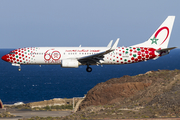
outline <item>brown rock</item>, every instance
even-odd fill
[[[95,106],[99,105],[114,104],[123,104],[128,102],[128,104],[132,103],[137,104],[142,104],[144,105],[151,101],[154,97],[154,96],[158,95],[171,88],[180,77],[180,71],[178,70],[171,71],[169,70],[160,70],[156,71],[151,71],[144,73],[146,74],[142,74],[135,76],[129,76],[127,75],[120,78],[114,78],[102,83],[97,84],[95,87],[88,91],[86,97],[82,102],[79,108],[79,110],[83,110],[85,108],[89,106],[95,105]],[[134,101],[139,101],[135,103]]]
[[[81,110],[84,106],[96,105],[99,105],[112,104],[124,99],[125,98],[129,97],[135,94],[139,91],[142,90],[150,85],[151,85],[151,83],[135,82],[126,82],[128,83],[124,83],[110,84],[109,85],[101,83],[96,86],[88,92],[86,97],[84,101],[82,103],[80,107]]]

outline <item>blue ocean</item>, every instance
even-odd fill
[[[122,65],[111,65],[95,66],[91,66],[93,70],[91,73],[86,72],[86,66],[81,66],[78,68],[63,68],[59,65],[42,65],[41,67],[37,65],[22,65],[21,68],[22,70],[19,72],[17,67],[11,65],[11,64],[4,61],[0,59],[0,98],[4,104],[12,104],[18,102],[22,102],[26,103],[31,102],[47,100],[55,98],[65,98],[82,97],[92,88],[97,84],[101,82],[104,82],[112,78],[118,78],[127,75],[133,76],[134,75],[146,73],[148,71],[154,70],[155,71],[159,69],[161,70],[165,69],[172,70],[176,69],[180,69],[180,49],[174,49],[169,54],[159,58],[156,60],[151,60],[144,62]],[[8,53],[13,49],[0,49],[0,57]]]

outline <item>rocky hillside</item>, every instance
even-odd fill
[[[160,70],[156,71],[150,71],[144,74],[140,74],[135,76],[124,76],[120,78],[114,78],[102,83],[98,84],[88,92],[85,98],[80,105],[79,111],[71,115],[59,118],[55,118],[61,120],[78,119],[76,120],[83,119],[126,119],[157,118],[157,119],[162,118],[166,118],[167,120],[176,119],[180,119],[180,70]]]
[[[75,114],[82,114],[82,112],[85,117],[92,116],[92,112],[97,115],[102,116],[106,113],[108,113],[108,116],[119,116],[122,118],[121,114],[126,118],[138,118],[151,117],[166,116],[164,117],[171,116],[180,116],[180,70],[160,70],[156,71],[150,71],[144,74],[140,74],[135,76],[124,76],[120,78],[114,78],[102,83],[97,84],[95,87],[88,91],[86,98],[82,102],[79,108],[79,113]],[[135,113],[138,112],[138,114]],[[137,112],[132,112],[133,111]]]
[[[174,83],[179,79],[180,79],[180,71],[178,70],[171,71],[167,70],[161,70],[157,71],[150,71],[144,74],[140,74],[136,76],[124,76],[120,78],[114,78],[102,83],[97,84],[97,85],[88,92],[86,97],[84,101],[82,103],[80,107],[80,110],[88,106],[95,105],[115,104],[123,102],[124,104],[125,100],[127,103],[129,99],[136,100],[137,98],[142,100],[139,101],[142,101],[148,98],[148,102],[152,100],[155,96],[163,93],[165,89],[171,88]]]

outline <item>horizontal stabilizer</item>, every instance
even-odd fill
[[[159,50],[156,50],[156,52],[161,52],[174,49],[178,47],[170,47],[172,48],[167,48]]]

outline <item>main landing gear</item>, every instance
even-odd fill
[[[86,70],[87,72],[91,72],[92,70],[92,68],[91,67],[87,67]]]
[[[93,68],[89,67],[88,63],[87,66],[86,70],[87,72],[91,72],[93,70],[91,69]]]

